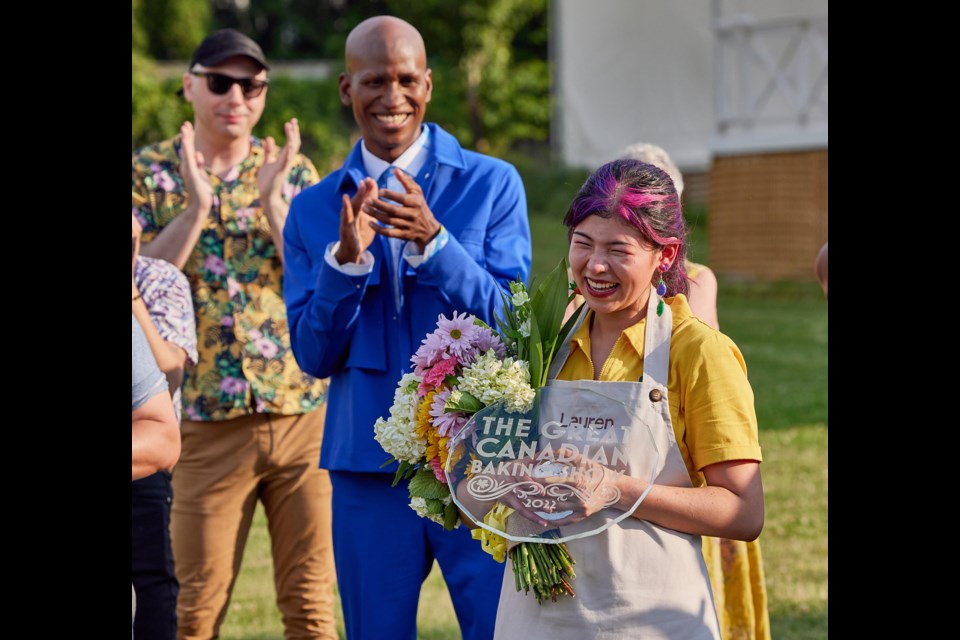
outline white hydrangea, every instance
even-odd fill
[[[435,514],[429,513],[425,499],[421,497],[412,497],[409,505],[420,517],[429,519],[443,526],[444,522],[442,514]],[[452,499],[449,495],[441,499],[445,506],[450,504]],[[454,525],[454,529],[459,528],[460,523],[459,518]]]
[[[374,426],[375,438],[381,445],[384,450],[398,460],[416,464],[425,456],[427,444],[426,438],[418,437],[415,430],[418,404],[417,388],[421,380],[412,373],[406,373],[400,380],[394,394],[394,402],[390,409],[390,418],[378,418]]]
[[[509,411],[516,413],[525,413],[529,411],[535,398],[535,391],[530,385],[530,376],[528,363],[524,361],[513,361],[501,370],[500,380],[503,387],[503,397]]]
[[[469,393],[488,406],[504,398],[510,412],[527,412],[531,408],[535,393],[530,384],[530,377],[528,363],[508,357],[501,361],[492,350],[482,355],[471,365],[463,370],[458,387],[461,391]]]

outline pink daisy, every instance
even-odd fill
[[[436,332],[432,332],[424,338],[421,345],[415,354],[411,357],[411,361],[415,366],[414,372],[417,376],[421,376],[427,368],[432,366],[442,358],[446,354],[444,341]]]
[[[459,412],[444,412],[444,406],[451,393],[451,389],[444,389],[437,393],[434,397],[429,413],[433,417],[432,424],[437,428],[438,434],[442,437],[452,437],[460,432],[467,420],[466,416]]]
[[[475,317],[464,313],[459,315],[454,311],[452,319],[447,319],[442,313],[439,318],[437,332],[450,353],[461,357],[464,352],[470,349],[478,328],[474,323]]]

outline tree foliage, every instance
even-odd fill
[[[349,31],[364,18],[384,14],[399,16],[417,27],[425,39],[435,90],[426,117],[449,130],[467,147],[501,156],[512,149],[545,143],[548,139],[550,111],[550,74],[547,56],[547,0],[363,0],[133,0],[134,89],[133,93],[134,145],[164,131],[161,137],[173,135],[190,110],[174,93],[180,80],[159,80],[149,60],[186,60],[205,34],[216,28],[234,27],[258,40],[269,60],[327,59],[342,64],[344,44]],[[282,113],[300,118],[305,150],[337,156],[355,130],[349,113],[339,106],[334,78],[321,81],[295,80],[274,75],[261,129],[270,130],[276,119],[282,132]]]
[[[199,0],[133,0],[134,48],[136,50],[138,43],[137,29],[142,30],[139,45],[145,47],[141,51],[156,59],[188,59],[192,52],[211,28],[212,2]]]

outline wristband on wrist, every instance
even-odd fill
[[[142,296],[142,294],[138,292],[138,294],[134,296],[133,295],[132,301],[134,302],[141,298]]]

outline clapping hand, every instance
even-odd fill
[[[295,117],[284,123],[285,144],[278,152],[276,142],[272,136],[267,136],[263,142],[265,159],[257,174],[257,180],[261,201],[268,199],[276,199],[282,197],[282,189],[288,175],[294,164],[301,145],[301,139],[298,121]]]
[[[339,234],[340,244],[335,257],[339,264],[352,263],[358,262],[361,254],[368,248],[376,234],[375,230],[376,222],[372,217],[364,212],[364,207],[366,203],[378,197],[378,186],[372,178],[367,177],[360,184],[352,199],[345,194],[342,195],[342,206],[340,214],[340,223]]]
[[[135,271],[136,260],[140,249],[140,241],[142,233],[142,227],[138,221],[136,216],[132,215],[132,254],[133,270]]]
[[[427,204],[422,189],[416,181],[400,169],[395,169],[395,174],[405,190],[405,194],[383,188],[379,195],[380,199],[375,198],[368,201],[362,210],[384,225],[373,227],[378,234],[415,242],[422,254],[426,245],[437,236],[440,230],[440,225]],[[385,199],[391,200],[397,204],[389,204]]]
[[[205,214],[209,212],[213,201],[213,187],[204,168],[204,158],[202,152],[197,151],[195,145],[195,133],[192,123],[188,121],[181,126],[180,174],[186,191],[190,199],[190,204],[196,204],[198,214]]]

